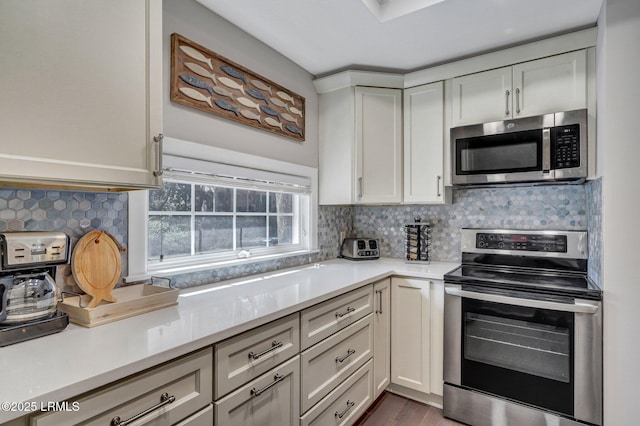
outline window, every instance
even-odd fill
[[[200,159],[188,158],[165,154],[164,183],[161,189],[129,193],[129,275],[126,281],[137,281],[155,273],[189,272],[238,262],[307,253],[315,249],[317,206],[314,193],[317,182],[317,169],[206,147],[206,155],[196,154]],[[207,155],[219,161],[207,161]],[[224,163],[219,160],[233,161],[237,164]]]
[[[283,190],[258,190],[227,187],[219,185],[205,185],[182,180],[166,180],[162,189],[149,191],[148,210],[148,261],[163,261],[169,258],[204,255],[204,254],[236,256],[235,252],[242,249],[266,252],[271,248],[299,249],[300,243],[300,212],[301,195]]]

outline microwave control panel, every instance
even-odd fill
[[[577,123],[572,125],[559,126],[551,128],[551,160],[553,169],[560,169],[580,167],[580,127]]]
[[[496,234],[494,233],[478,233],[476,236],[476,248],[487,249],[546,252],[567,253],[567,237],[563,235],[512,234],[506,233]]]

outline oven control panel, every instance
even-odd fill
[[[480,249],[526,251],[560,253],[567,253],[567,235],[548,235],[517,233],[476,233],[476,248]]]

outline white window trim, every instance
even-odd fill
[[[129,192],[128,245],[128,275],[124,281],[131,282],[146,280],[152,275],[167,275],[200,271],[218,267],[298,255],[310,254],[318,251],[317,223],[318,211],[318,172],[317,168],[271,159],[177,139],[164,137],[164,154],[220,163],[246,168],[304,177],[310,181],[311,190],[309,212],[308,249],[281,254],[275,253],[260,256],[256,255],[246,259],[237,259],[219,262],[200,263],[201,261],[168,262],[161,267],[149,270],[147,260],[147,234],[148,190],[135,191]]]

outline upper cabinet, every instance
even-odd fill
[[[436,204],[445,203],[444,170],[444,85],[441,81],[404,90],[404,160],[403,164],[404,168],[403,202],[408,203],[427,203]]]
[[[547,113],[573,110],[587,107],[587,60],[586,49],[563,54],[478,73],[453,78],[452,97],[452,127],[531,116]]]
[[[402,91],[398,89],[356,87],[355,92],[356,98],[355,102],[356,122],[355,136],[356,140],[356,199],[359,204],[376,203],[400,203],[402,199]]]
[[[162,130],[162,2],[158,0],[126,0],[66,2],[7,0],[0,2],[0,50],[4,64],[0,82],[0,126],[2,130],[0,148],[0,183],[115,189],[147,188],[160,185],[161,134]]]
[[[323,94],[319,98],[320,142],[320,170],[319,174],[320,204],[369,204],[400,203],[402,199],[402,91],[398,89],[387,89],[364,87],[349,87]]]

